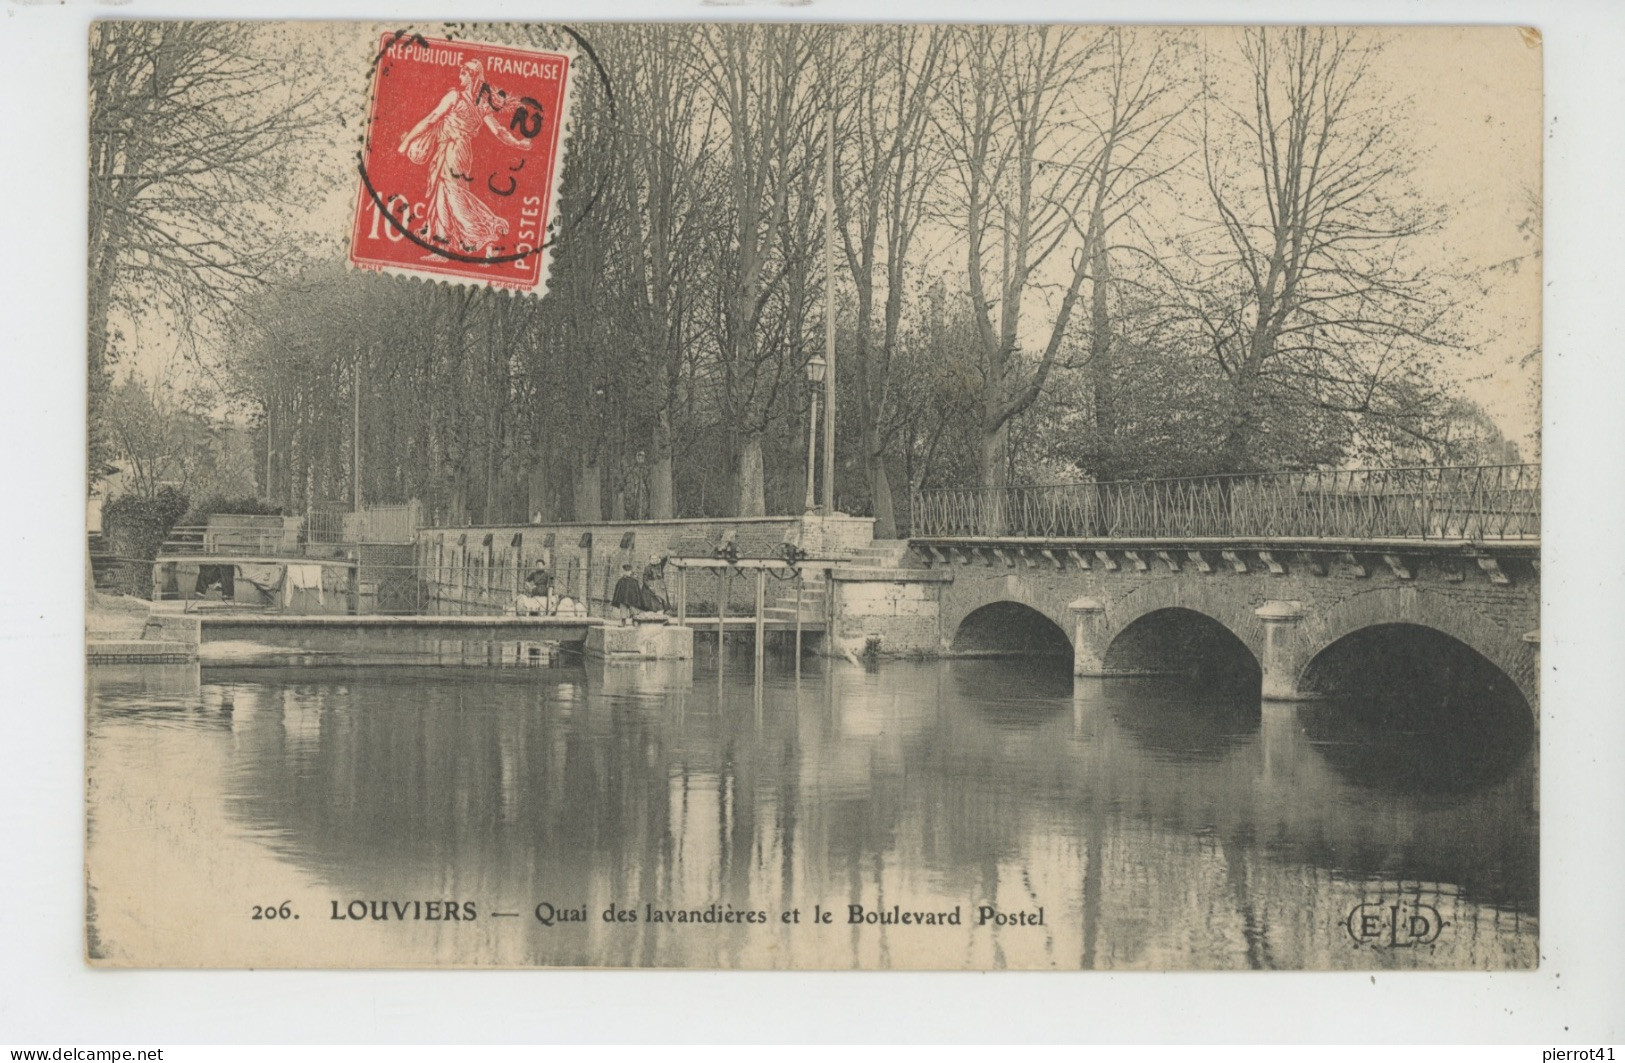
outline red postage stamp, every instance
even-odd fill
[[[376,58],[368,123],[360,159],[360,184],[352,231],[349,260],[357,267],[541,294],[545,290],[547,233],[554,213],[564,146],[572,59],[571,55],[393,33],[383,36]]]

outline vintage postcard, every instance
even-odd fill
[[[103,19],[89,33],[88,481],[85,956],[93,966],[1194,970],[1527,970],[1539,965],[1541,40],[1518,28],[676,23],[407,24]]]

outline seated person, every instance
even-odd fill
[[[517,615],[525,616],[549,615],[552,611],[552,602],[550,596],[542,595],[521,594],[517,598],[515,604],[515,611]]]
[[[551,587],[551,577],[544,564],[539,563],[525,578],[526,590],[516,598],[516,613],[520,615],[546,615],[552,612]]]

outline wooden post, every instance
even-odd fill
[[[732,588],[729,579],[730,573],[728,569],[718,569],[718,615],[717,620],[718,642],[718,658],[721,662],[724,643],[728,591]]]
[[[794,648],[797,674],[799,675],[802,651],[802,577],[798,569],[795,578],[795,625]]]
[[[685,565],[677,568],[677,624],[682,625],[686,624],[687,610],[688,569]]]
[[[825,567],[824,571],[825,589],[825,610],[824,651],[827,656],[834,653],[835,607],[835,584],[832,577],[833,570]]]
[[[765,622],[765,592],[766,570],[758,567],[755,578],[754,658],[755,666],[759,675],[764,658]]]
[[[356,534],[358,542],[364,533],[360,526],[363,512],[363,497],[361,483],[362,466],[361,447],[361,392],[362,374],[361,352],[358,346],[356,353],[352,388],[353,392],[353,432],[352,436],[353,480],[353,498],[356,526]]]

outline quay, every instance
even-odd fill
[[[749,639],[759,660],[770,638],[828,656],[1067,655],[1078,677],[1196,674],[1215,668],[1251,675],[1267,701],[1318,698],[1358,673],[1446,656],[1495,685],[1510,685],[1534,712],[1539,701],[1540,479],[1537,465],[1457,468],[1343,470],[1153,481],[915,492],[910,538],[875,541],[872,520],[844,515],[392,529],[389,543],[307,544],[305,558],[283,558],[279,594],[265,541],[234,543],[205,529],[192,553],[176,548],[155,564],[154,599],[191,586],[216,592],[215,578],[236,565],[231,601],[155,601],[141,640],[190,646],[235,640],[281,645],[282,651],[400,657],[406,641],[435,654],[435,642],[557,642],[606,659],[679,659],[692,655],[694,638]],[[667,615],[623,627],[614,616],[612,587],[644,563]],[[586,615],[520,617],[511,610],[536,565],[551,573],[555,593],[584,607]],[[158,647],[91,646],[90,654],[156,654]]]
[[[575,617],[499,615],[444,616],[424,615],[313,615],[230,613],[197,615],[203,642],[225,637],[240,638],[250,634],[269,630],[318,634],[341,632],[408,632],[445,638],[522,639],[568,643],[583,643],[590,629],[608,623],[604,618],[587,616]]]

